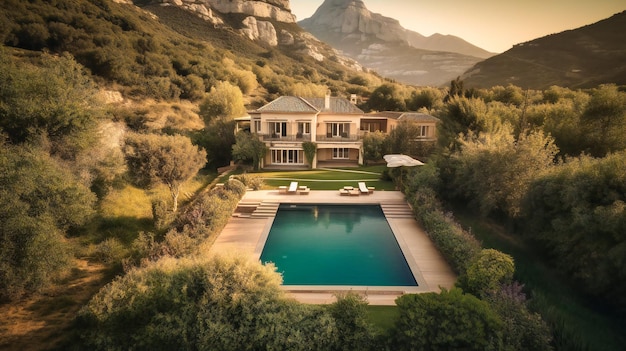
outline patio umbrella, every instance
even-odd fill
[[[382,156],[387,163],[387,167],[393,168],[398,167],[412,167],[422,165],[424,165],[424,163],[409,156],[401,154],[390,154]],[[403,175],[402,168],[400,168],[400,186],[403,187],[402,179]]]
[[[398,167],[405,166],[409,167],[421,165],[425,164],[420,161],[415,159],[407,155],[399,154],[389,154],[383,156],[383,157],[387,163],[387,167],[393,168],[394,167]]]

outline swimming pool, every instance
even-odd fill
[[[272,262],[283,275],[283,285],[374,286],[418,286],[417,282],[379,205],[325,205],[303,204],[281,204],[271,227],[260,258],[263,263]]]

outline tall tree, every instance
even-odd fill
[[[365,134],[363,138],[363,156],[365,161],[378,161],[382,160],[385,153],[388,142],[387,135],[379,131],[378,131]]]
[[[208,125],[210,121],[218,117],[227,117],[231,118],[235,117],[239,117],[245,114],[246,110],[244,104],[243,95],[239,87],[228,82],[218,82],[215,86],[211,88],[210,92],[200,106],[200,114]]]
[[[12,143],[31,143],[48,146],[53,154],[69,159],[74,158],[78,152],[93,144],[95,140],[97,122],[101,114],[95,102],[96,88],[83,67],[68,54],[57,57],[43,54],[41,67],[37,67],[25,65],[19,66],[11,61],[4,50],[0,50],[0,128],[5,132]]]
[[[95,197],[87,187],[78,182],[68,169],[61,166],[44,151],[10,145],[0,140],[0,300],[19,297],[23,293],[36,291],[58,277],[69,267],[72,257],[71,250],[67,245],[64,236],[68,229],[78,227],[84,224],[94,212]]]
[[[516,141],[511,134],[512,127],[506,127],[495,133],[481,133],[477,135],[470,134],[460,139],[461,149],[452,155],[454,179],[449,182],[451,191],[463,195],[477,206],[484,215],[498,212],[507,214],[511,217],[516,217],[520,215],[522,199],[528,190],[533,179],[553,166],[558,149],[554,144],[552,139],[541,132],[534,132],[527,135],[522,135]]]
[[[583,129],[585,133],[587,148],[590,154],[600,157],[604,156],[608,153],[626,149],[626,93],[620,91],[616,85],[603,85],[593,90],[589,103],[581,118]]]
[[[379,111],[403,111],[406,109],[406,105],[404,101],[400,95],[400,93],[396,85],[388,84],[383,84],[377,88],[373,91],[367,104],[370,110]]]
[[[191,143],[189,138],[179,135],[170,136],[164,135],[153,135],[131,134],[126,138],[125,155],[130,173],[138,184],[145,186],[150,186],[160,182],[168,186],[173,202],[173,212],[177,211],[179,194],[181,185],[196,174],[206,163],[206,152]]]
[[[259,170],[260,163],[267,151],[266,145],[260,140],[256,134],[252,134],[246,131],[240,131],[236,136],[236,142],[232,149],[233,158],[245,161],[252,160],[253,166],[255,170]]]

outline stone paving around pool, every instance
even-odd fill
[[[323,191],[313,190],[306,194],[283,194],[276,190],[264,190],[262,191],[249,191],[244,195],[236,212],[227,224],[208,253],[231,253],[249,255],[252,259],[259,260],[266,239],[272,224],[279,203],[344,204],[380,204],[410,267],[419,285],[418,287],[371,287],[331,286],[284,286],[285,290],[298,301],[319,304],[335,302],[335,293],[343,291],[354,291],[365,294],[370,305],[393,305],[398,296],[405,293],[439,292],[441,287],[448,289],[453,287],[457,277],[421,227],[414,218],[402,193],[397,191],[374,191],[371,195],[343,196],[337,191]]]

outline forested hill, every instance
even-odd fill
[[[478,63],[464,74],[463,78],[467,87],[487,87],[511,84],[530,89],[544,89],[553,85],[574,88],[587,88],[607,83],[626,84],[626,42],[623,37],[626,30],[626,10],[604,20],[576,29],[550,35],[524,43],[518,44],[508,51]]]
[[[381,83],[379,78],[350,68],[353,63],[336,56],[331,48],[306,35],[296,24],[269,20],[279,32],[286,32],[293,40],[286,45],[275,46],[246,37],[241,31],[243,15],[234,13],[222,15],[220,26],[205,20],[195,13],[176,6],[158,6],[149,1],[137,1],[143,8],[124,1],[94,0],[23,1],[8,0],[0,2],[0,44],[36,52],[47,51],[51,53],[67,52],[99,78],[98,82],[120,90],[125,97],[152,98],[159,100],[186,99],[192,101],[200,100],[218,81],[228,81],[238,86],[254,107],[260,105],[280,94],[320,95],[328,89],[343,94],[347,92],[366,93],[370,87]]]

